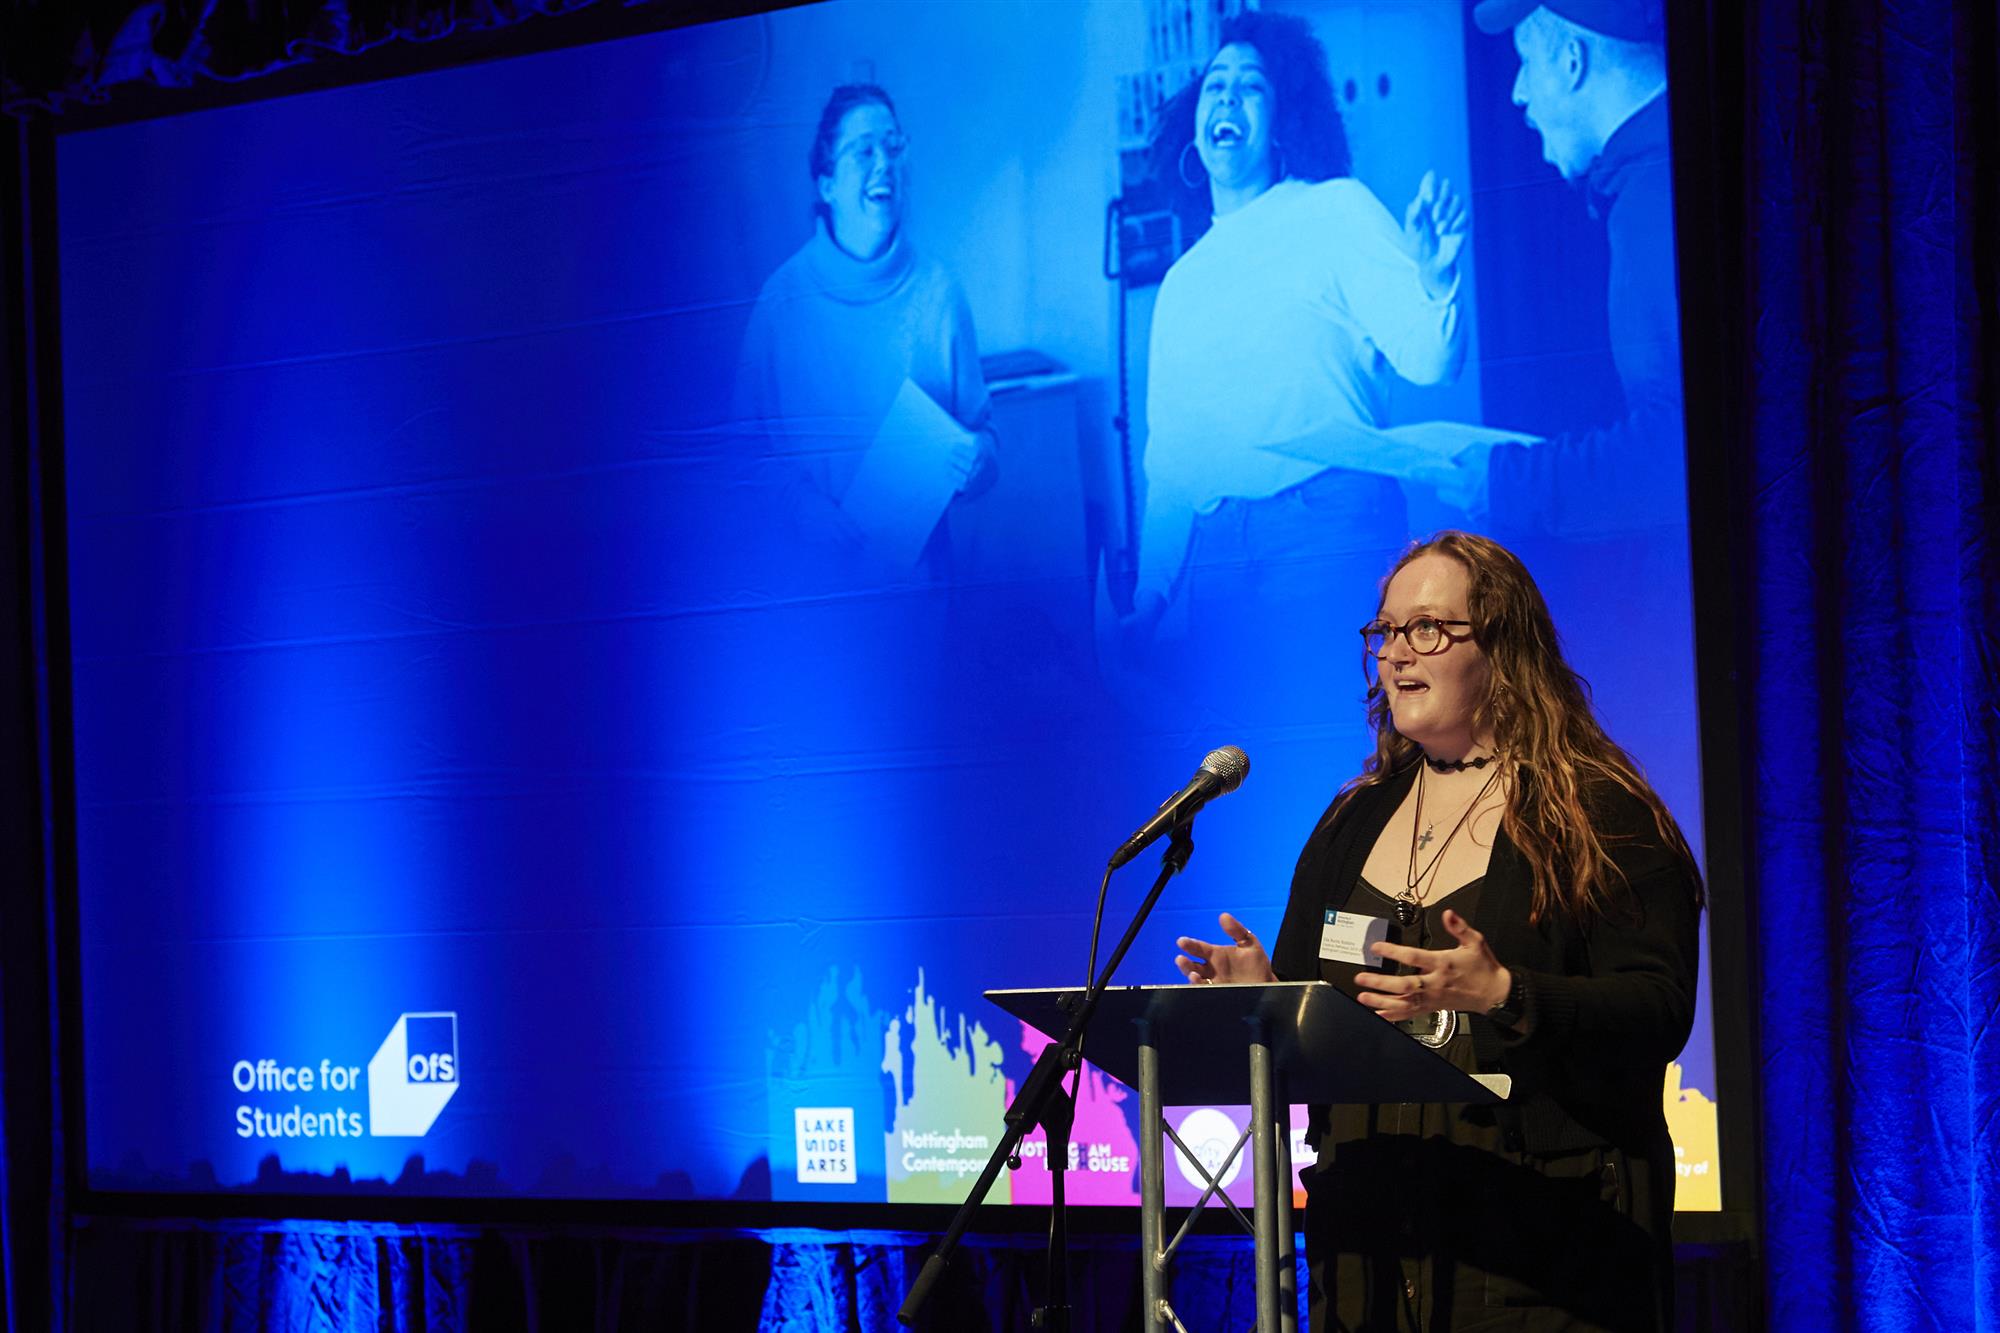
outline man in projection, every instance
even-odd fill
[[[1572,538],[1602,536],[1681,517],[1685,511],[1685,476],[1664,29],[1657,0],[1480,0],[1473,17],[1484,33],[1511,34],[1520,62],[1511,98],[1541,139],[1544,156],[1562,176],[1584,188],[1592,214],[1606,223],[1611,261],[1607,295],[1611,351],[1625,401],[1622,416],[1594,430],[1529,445],[1480,445],[1459,455],[1455,472],[1440,487],[1441,497],[1475,514],[1487,513],[1509,529]]]

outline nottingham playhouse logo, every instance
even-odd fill
[[[368,1064],[369,1129],[373,1136],[424,1136],[460,1086],[456,1015],[453,1011],[402,1014]]]

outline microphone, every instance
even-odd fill
[[[1183,821],[1190,820],[1210,799],[1234,791],[1249,771],[1249,761],[1245,752],[1232,744],[1214,749],[1205,757],[1193,778],[1179,791],[1162,803],[1158,811],[1113,854],[1109,862],[1109,870],[1116,870],[1129,862],[1154,841]]]

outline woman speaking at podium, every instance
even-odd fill
[[[1470,1071],[1509,1074],[1513,1092],[1502,1106],[1396,1104],[1313,1107],[1309,1135],[1319,1159],[1305,1174],[1312,1329],[1666,1329],[1671,1325],[1673,1152],[1661,1104],[1664,1069],[1686,1042],[1694,1012],[1701,882],[1685,837],[1630,758],[1601,729],[1581,680],[1565,661],[1545,601],[1520,560],[1492,540],[1451,531],[1411,548],[1389,574],[1375,619],[1362,630],[1376,750],[1319,821],[1302,851],[1274,950],[1225,913],[1226,945],[1181,938],[1179,967],[1194,982],[1327,979]],[[1367,936],[1360,918],[1381,918],[1389,936],[1360,957],[1346,941]]]

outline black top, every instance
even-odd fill
[[[1482,1015],[1460,1015],[1460,1036],[1446,1055],[1513,1080],[1509,1101],[1497,1107],[1315,1107],[1309,1134],[1321,1158],[1309,1178],[1308,1232],[1318,1238],[1315,1271],[1333,1287],[1341,1311],[1394,1298],[1399,1316],[1387,1326],[1450,1327],[1470,1315],[1467,1303],[1539,1306],[1584,1318],[1590,1326],[1641,1329],[1663,1326],[1670,1308],[1673,1157],[1662,1104],[1665,1066],[1680,1051],[1691,1027],[1697,962],[1698,886],[1689,867],[1662,842],[1644,801],[1606,783],[1586,792],[1586,807],[1624,882],[1613,881],[1614,910],[1584,923],[1561,914],[1530,922],[1532,872],[1502,831],[1475,900],[1442,899],[1470,921],[1522,984],[1528,1035],[1506,1034]],[[1280,978],[1344,980],[1323,970],[1317,947],[1326,910],[1376,912],[1393,901],[1360,880],[1365,859],[1414,780],[1414,763],[1327,812],[1303,849],[1272,958]]]
[[[1479,901],[1484,875],[1421,905],[1414,925],[1405,928],[1396,921],[1397,898],[1360,879],[1344,910],[1387,921],[1389,943],[1427,949],[1451,948],[1455,942],[1440,922],[1443,910],[1454,910],[1467,920],[1476,920]],[[1440,1046],[1450,1053],[1455,1046],[1466,1046],[1463,1058],[1454,1061],[1469,1072],[1478,1072],[1462,1017],[1445,1025],[1440,1015],[1427,1015],[1422,1019],[1397,1024],[1432,1046]],[[1359,995],[1354,977],[1363,970],[1393,975],[1404,969],[1387,959],[1362,966],[1323,958],[1319,960],[1319,977],[1350,995]],[[1436,1040],[1447,1026],[1454,1035],[1447,1043]]]
[[[1400,1162],[1405,1152],[1431,1153],[1464,1147],[1490,1152],[1505,1152],[1504,1137],[1493,1105],[1409,1104],[1337,1105],[1325,1109],[1323,1129],[1315,1145],[1322,1157],[1350,1160],[1349,1146],[1377,1136],[1406,1136],[1412,1142],[1396,1151]],[[1345,910],[1389,921],[1389,942],[1425,949],[1450,949],[1456,942],[1439,920],[1447,907],[1469,921],[1476,921],[1484,876],[1423,905],[1413,926],[1399,927],[1394,916],[1396,898],[1359,879]],[[1426,1044],[1441,1051],[1455,1066],[1468,1073],[1480,1072],[1466,1014],[1434,1014],[1397,1024]],[[1321,958],[1320,977],[1351,994],[1356,993],[1355,976],[1363,967]],[[1394,963],[1383,963],[1364,970],[1393,973],[1403,970]]]
[[[1558,911],[1538,923],[1530,921],[1532,877],[1526,860],[1502,830],[1496,837],[1476,914],[1469,917],[1500,959],[1522,982],[1529,1034],[1511,1038],[1480,1014],[1468,1019],[1481,1072],[1509,1074],[1515,1085],[1505,1120],[1529,1151],[1547,1152],[1611,1145],[1646,1154],[1667,1147],[1662,1088],[1665,1066],[1683,1048],[1692,1025],[1698,957],[1698,886],[1689,866],[1661,842],[1645,802],[1607,783],[1586,793],[1586,806],[1624,883],[1613,884],[1613,911],[1583,924]],[[1278,977],[1296,981],[1319,978],[1318,943],[1326,909],[1345,910],[1368,854],[1414,779],[1414,763],[1378,784],[1358,789],[1335,818],[1330,807],[1301,853],[1271,961]]]

